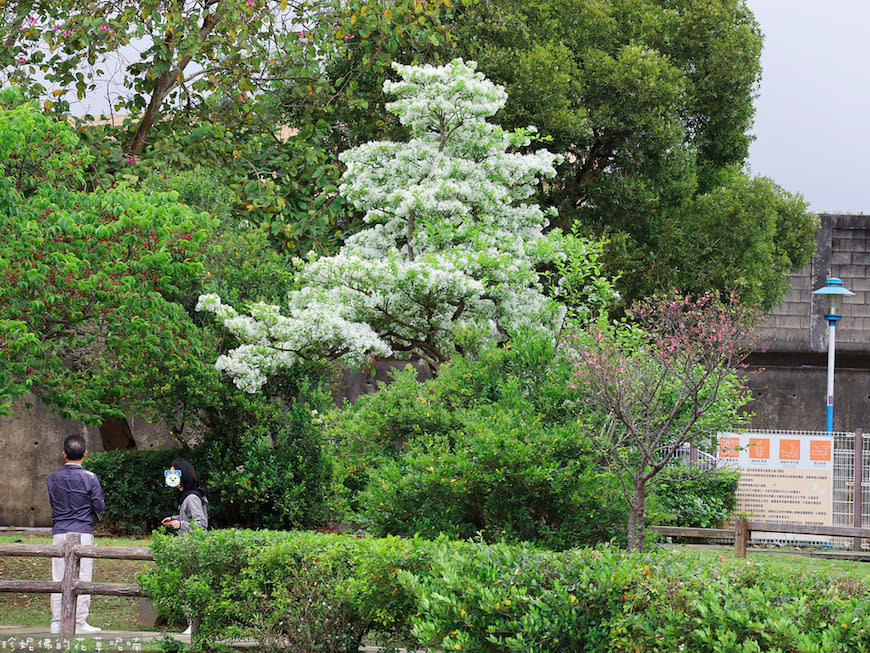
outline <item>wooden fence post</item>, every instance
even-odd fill
[[[854,478],[853,480],[854,516],[853,526],[860,529],[863,525],[863,486],[863,431],[860,429],[856,429],[854,435]],[[862,546],[862,538],[856,536],[853,540],[853,547],[855,551],[860,551]]]
[[[739,516],[736,521],[735,526],[735,557],[740,558],[746,558],[746,552],[748,533],[746,520],[743,516]]]
[[[64,549],[64,573],[62,584],[61,633],[63,637],[72,637],[75,633],[77,594],[73,585],[78,581],[80,563],[75,549],[80,545],[80,534],[71,532],[66,534]]]

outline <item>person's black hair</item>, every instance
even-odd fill
[[[185,459],[181,458],[176,458],[170,466],[181,472],[181,487],[182,491],[190,490],[198,487],[198,479],[196,473],[192,464]]]
[[[84,437],[80,435],[74,434],[66,437],[64,441],[63,448],[65,455],[68,460],[81,460],[84,456],[86,452],[86,443]]]

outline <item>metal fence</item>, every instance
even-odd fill
[[[861,441],[861,474],[860,491],[861,523],[856,525],[855,510],[856,488],[855,479],[856,433],[846,433],[840,432],[834,434],[833,460],[833,489],[832,526],[857,526],[870,525],[870,435],[858,431]],[[839,548],[851,546],[851,541],[845,538],[835,538],[834,545]]]

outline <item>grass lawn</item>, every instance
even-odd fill
[[[161,630],[161,627],[147,628],[139,623],[139,598],[94,595],[91,603],[89,623],[107,630],[137,631],[148,630]],[[28,594],[0,593],[0,625],[35,626],[48,626],[51,618],[48,594]],[[0,580],[51,580],[51,559],[38,557],[0,557]],[[137,574],[153,563],[146,561],[108,560],[94,560],[93,581],[98,582],[110,582],[137,583]],[[52,540],[50,536],[26,533],[0,534],[0,542],[7,543],[16,542],[38,544],[51,544]],[[98,534],[94,543],[99,546],[148,546],[148,539],[103,537]]]
[[[737,564],[744,562],[755,565],[764,565],[794,575],[801,575],[813,573],[826,575],[833,579],[848,578],[861,582],[870,583],[870,561],[822,558],[799,553],[788,549],[778,549],[749,550],[745,559],[741,560],[734,557],[732,546],[708,546],[668,545],[668,548],[675,548],[687,555],[695,555],[702,558],[713,558],[719,560],[730,560]]]

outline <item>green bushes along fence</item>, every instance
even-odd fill
[[[164,613],[181,621],[186,613],[202,621],[194,641],[205,648],[227,638],[255,638],[262,650],[353,652],[363,643],[468,652],[631,651],[870,651],[870,590],[865,583],[808,574],[795,575],[741,560],[698,558],[692,554],[658,550],[636,555],[610,546],[554,552],[528,546],[436,539],[373,538],[320,533],[225,530],[153,538],[156,568],[141,575],[140,584]]]

